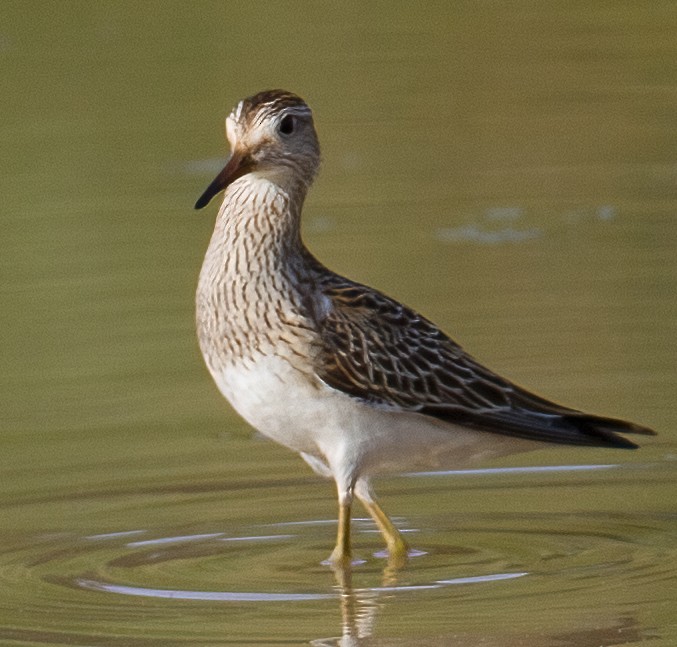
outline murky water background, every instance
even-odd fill
[[[670,2],[375,4],[168,2],[4,2],[0,6],[0,176],[2,252],[0,256],[0,645],[336,645],[569,646],[677,645],[677,369],[677,4]],[[306,207],[305,235],[314,252],[333,268],[389,292],[428,315],[490,366],[558,401],[651,424],[661,433],[637,452],[555,448],[454,474],[404,475],[377,483],[382,502],[421,553],[398,575],[387,570],[379,537],[367,520],[355,524],[356,567],[351,582],[338,582],[322,562],[333,544],[335,507],[331,484],[318,481],[297,457],[251,434],[215,391],[199,356],[193,330],[193,291],[216,209],[196,214],[190,208],[225,156],[221,120],[239,98],[268,87],[287,87],[310,100],[324,147],[324,169]]]

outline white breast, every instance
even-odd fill
[[[258,355],[254,360],[229,366],[212,373],[217,386],[233,407],[247,422],[259,431],[277,442],[298,452],[317,454],[326,434],[324,430],[330,426],[334,431],[336,426],[328,422],[336,420],[340,406],[336,398],[325,392],[329,389],[319,381],[301,371],[284,358],[273,355]]]

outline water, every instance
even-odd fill
[[[0,387],[0,645],[373,645],[591,646],[677,643],[676,375],[677,355],[677,191],[675,187],[675,3],[459,3],[426,7],[278,2],[257,6],[211,3],[5,3],[0,8],[0,68],[2,72]],[[356,563],[349,582],[323,565],[335,536],[333,488],[312,475],[299,458],[251,433],[221,399],[202,364],[194,337],[192,294],[216,210],[195,214],[190,208],[223,160],[222,119],[239,98],[268,87],[287,87],[311,101],[324,150],[324,169],[306,207],[305,236],[313,251],[333,268],[382,289],[425,313],[491,367],[558,401],[652,425],[661,434],[637,452],[555,448],[503,460],[467,473],[401,475],[376,483],[382,501],[417,552],[401,572],[389,570],[376,529],[365,519],[354,523]]]

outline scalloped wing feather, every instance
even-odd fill
[[[529,392],[482,366],[431,322],[403,305],[376,291],[334,275],[332,283],[321,286],[322,294],[332,302],[317,320],[321,348],[316,369],[317,375],[329,386],[374,405],[417,412],[468,428],[546,442],[636,448],[635,444],[615,432],[649,434],[655,433],[644,427],[620,420],[591,415],[556,404]]]

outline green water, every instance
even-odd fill
[[[0,5],[0,444],[0,645],[257,645],[604,646],[677,644],[677,327],[677,68],[677,5],[672,2],[465,2],[416,5],[405,3],[47,2],[4,1]],[[197,213],[191,207],[226,156],[222,120],[238,99],[268,87],[283,87],[303,95],[313,107],[324,154],[323,171],[306,205],[305,236],[314,253],[334,269],[388,292],[428,315],[490,367],[552,398],[581,408],[636,420],[660,431],[637,452],[555,448],[477,468],[522,467],[526,470],[394,477],[376,483],[382,502],[420,554],[396,576],[387,571],[379,538],[369,521],[356,521],[353,582],[338,582],[324,564],[335,534],[333,488],[310,473],[298,457],[252,434],[221,399],[202,364],[194,335],[192,295],[217,208]]]

